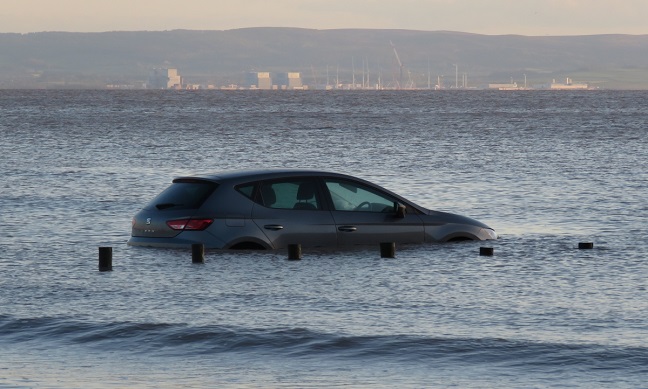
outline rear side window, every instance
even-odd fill
[[[236,189],[237,190],[244,195],[250,199],[253,199],[255,184],[256,183],[248,183],[250,184],[245,184],[237,186]]]
[[[169,210],[198,209],[219,185],[213,182],[198,180],[175,180],[172,185],[166,189],[150,202],[147,206],[148,209]]]

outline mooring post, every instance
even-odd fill
[[[204,244],[200,243],[195,243],[193,244],[192,245],[192,263],[205,263],[204,246]]]
[[[301,260],[302,258],[302,249],[300,244],[289,244],[287,248],[288,248],[288,259],[291,260]]]
[[[494,252],[494,249],[491,247],[480,247],[480,255],[483,256],[493,256]]]
[[[578,248],[581,249],[593,249],[594,245],[593,242],[581,242],[578,244]]]
[[[104,271],[112,271],[112,247],[99,247],[99,271],[103,272]]]
[[[395,258],[395,242],[384,242],[380,243],[380,252],[381,258]]]

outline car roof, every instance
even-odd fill
[[[256,180],[295,176],[324,176],[346,178],[362,181],[366,181],[365,180],[352,176],[344,174],[327,171],[312,169],[278,168],[274,169],[250,169],[225,171],[208,174],[200,174],[189,176],[177,177],[176,180],[181,179],[202,179],[219,182],[230,181],[252,181]]]

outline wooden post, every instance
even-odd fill
[[[205,263],[204,248],[204,244],[200,243],[194,243],[196,244],[192,244],[192,263]]]
[[[104,271],[112,271],[112,247],[99,247],[99,271],[103,272]]]
[[[493,256],[494,252],[494,249],[491,247],[480,247],[480,255],[483,256]]]
[[[291,260],[301,260],[302,258],[302,252],[301,245],[299,244],[289,244],[288,247],[288,259]]]
[[[384,242],[380,243],[380,250],[381,258],[395,258],[395,242]]]

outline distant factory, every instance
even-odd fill
[[[148,89],[170,89],[181,90],[212,89],[235,90],[308,90],[320,89],[367,90],[416,89],[432,89],[429,79],[427,88],[419,88],[412,84],[402,89],[399,85],[389,87],[382,85],[379,77],[379,83],[371,86],[368,80],[369,76],[363,73],[362,84],[356,83],[354,75],[352,84],[345,84],[338,81],[331,85],[327,77],[326,85],[317,84],[313,85],[306,85],[300,72],[245,72],[240,84],[230,84],[226,86],[222,86],[185,83],[184,77],[180,75],[178,69],[172,68],[153,68],[149,73],[148,81],[144,86]],[[527,84],[526,74],[524,77],[524,83],[520,84],[512,79],[508,82],[488,84],[486,88],[482,87],[468,87],[466,74],[460,84],[457,71],[454,88],[444,86],[440,76],[438,83],[434,86],[434,90],[447,89],[466,89],[517,90],[581,90],[596,89],[585,83],[574,83],[571,78],[566,78],[564,83],[558,82],[554,79],[551,83],[532,86]],[[108,87],[121,88],[122,86],[109,85]]]

